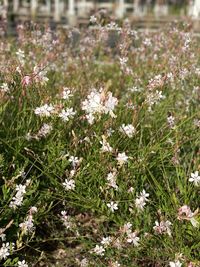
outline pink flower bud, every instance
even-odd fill
[[[31,84],[31,77],[26,75],[26,76],[23,77],[22,82],[23,87],[24,86],[29,86],[27,85]]]

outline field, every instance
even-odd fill
[[[200,233],[199,229],[200,175],[200,40],[191,33],[190,25],[172,25],[155,33],[139,32],[132,29],[126,20],[120,25],[108,20],[92,16],[90,20],[95,27],[82,30],[74,29],[52,31],[47,27],[32,24],[28,26],[19,26],[17,38],[2,37],[0,44],[0,219],[0,266],[11,266],[26,267],[35,266],[84,267],[88,266],[103,267],[159,267],[163,266],[178,267],[200,267]]]

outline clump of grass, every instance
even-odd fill
[[[0,52],[1,64],[0,153],[0,186],[1,192],[0,207],[0,236],[1,240],[0,257],[2,266],[34,266],[59,264],[61,266],[200,266],[199,247],[200,238],[199,229],[199,189],[200,181],[199,132],[200,124],[199,101],[200,88],[199,41],[187,28],[171,26],[167,29],[154,33],[140,33],[133,30],[127,22],[120,27],[114,23],[101,23],[98,18],[93,21],[97,27],[80,31],[73,29],[63,32],[55,32],[35,26],[28,30],[20,26],[17,40],[6,39],[1,41]],[[110,44],[111,33],[115,43]]]

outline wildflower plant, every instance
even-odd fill
[[[40,27],[33,23],[30,28],[19,24],[16,38],[1,39],[0,44],[0,190],[0,265],[25,267],[30,266],[54,266],[55,261],[60,266],[200,266],[199,242],[200,238],[199,228],[200,216],[199,212],[200,158],[199,110],[200,80],[199,38],[189,32],[189,27],[181,25],[173,25],[156,33],[135,31],[126,20],[120,24],[111,20],[107,14],[102,11],[90,17],[90,27],[86,29],[72,29],[51,31],[47,26]]]

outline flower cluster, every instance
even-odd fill
[[[102,136],[102,139],[104,140],[100,141],[101,146],[102,144],[101,151],[104,152],[112,152],[113,150],[113,149],[108,142],[105,137],[106,136]]]
[[[118,102],[117,98],[113,97],[111,92],[109,92],[106,94],[104,93],[102,89],[98,92],[98,91],[94,89],[87,97],[87,99],[82,102],[82,108],[86,113],[86,117],[89,123],[91,124],[94,122],[96,114],[97,115],[103,114],[107,114],[109,113],[111,117],[115,117],[113,111]]]
[[[1,106],[0,149],[0,188],[1,196],[0,200],[2,225],[0,229],[0,265],[24,267],[28,265],[22,255],[27,255],[31,263],[30,245],[36,247],[36,254],[43,250],[43,245],[50,240],[59,245],[66,244],[70,251],[63,248],[52,252],[53,261],[41,263],[41,256],[30,265],[48,265],[54,262],[59,265],[64,257],[68,257],[66,265],[75,266],[110,266],[108,267],[159,265],[196,267],[198,263],[198,245],[187,246],[198,240],[199,215],[198,200],[200,181],[199,168],[200,164],[198,147],[200,121],[198,109],[200,92],[199,41],[194,34],[189,33],[189,27],[181,26],[179,30],[174,26],[154,32],[134,31],[128,19],[120,21],[120,27],[104,9],[91,16],[88,27],[77,29],[73,28],[52,31],[46,25],[41,29],[34,23],[26,33],[24,24],[17,28],[18,38],[4,38],[0,45],[0,97]],[[41,244],[41,229],[45,226],[45,240]],[[177,208],[178,203],[187,202]],[[55,221],[55,210],[59,212]]]
[[[37,208],[35,207],[31,207],[29,211],[29,213],[25,221],[24,222],[19,224],[19,228],[20,227],[22,232],[24,233],[22,234],[27,234],[32,232],[33,230],[34,232],[34,226],[33,222],[34,222],[33,218],[33,214],[37,212]]]
[[[189,206],[185,205],[181,207],[178,210],[178,220],[186,220],[191,222],[191,223],[194,227],[198,227],[199,226],[199,222],[194,218],[196,217],[198,213],[198,209],[193,212],[191,210]]]
[[[120,131],[125,134],[130,138],[132,138],[136,131],[135,130],[134,126],[130,124],[127,125],[123,124],[122,124],[120,128]]]
[[[158,102],[166,97],[162,94],[162,91],[155,90],[157,91],[153,92],[155,91],[149,91],[149,93],[147,95],[146,102],[148,106],[148,110],[151,111],[153,106],[158,103],[160,103]]]
[[[50,124],[44,123],[37,133],[35,134],[28,133],[26,136],[26,139],[30,141],[32,139],[41,140],[39,139],[44,138],[46,137],[50,134],[53,129],[52,124]]]
[[[71,217],[72,216],[67,215],[67,212],[65,211],[61,211],[61,219],[65,228],[68,230],[68,229],[70,230],[74,228],[75,226],[75,225]]]
[[[53,106],[50,104],[51,105],[46,104],[42,106],[36,108],[34,112],[35,112],[35,114],[41,117],[49,117],[53,114],[55,110]]]
[[[73,111],[73,108],[66,108],[68,109],[64,109],[58,114],[58,118],[59,116],[64,122],[69,121],[70,118],[73,118],[76,113],[77,112]]]
[[[116,182],[116,172],[115,171],[113,172],[108,173],[107,177],[106,178],[108,187],[115,188],[113,189],[118,190],[118,186]]]
[[[171,222],[167,220],[168,221],[159,221],[161,222],[155,221],[155,226],[152,228],[154,229],[156,233],[160,234],[164,234],[167,233],[170,237],[171,235],[171,230],[170,228],[172,224]]]
[[[147,191],[143,190],[138,196],[135,201],[135,205],[136,207],[139,211],[143,211],[147,201],[149,201],[148,199],[149,195],[150,194],[145,192]]]
[[[27,184],[21,185],[23,184],[16,185],[16,189],[17,193],[15,195],[12,199],[9,205],[11,208],[15,209],[20,206],[21,206],[23,202],[24,196],[26,193],[26,187],[29,185],[30,181],[31,180],[27,180],[26,183]]]

